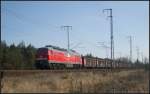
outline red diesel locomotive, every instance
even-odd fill
[[[82,66],[82,59],[80,55],[81,54],[79,54],[73,50],[71,50],[70,49],[69,54],[67,50],[60,48],[59,49],[55,47],[51,46],[47,46],[45,47],[40,48],[37,50],[36,59],[36,68],[45,69],[56,69],[71,68],[81,68]]]
[[[131,67],[131,64],[128,64],[124,62],[116,61],[112,62],[112,60],[110,59],[104,59],[96,57],[92,57],[82,56],[80,54],[73,50],[70,50],[68,54],[68,51],[65,49],[60,48],[53,46],[48,46],[40,48],[37,51],[36,58],[36,62],[35,64],[36,68],[41,69],[55,69],[72,68],[103,68],[107,69],[112,68],[126,68]]]

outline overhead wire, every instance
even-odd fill
[[[56,32],[57,30],[56,29],[60,28],[60,26],[56,26],[52,25],[54,26],[45,24],[39,24],[42,23],[36,20],[34,20],[28,17],[23,15],[20,13],[14,12],[13,10],[6,8],[4,9],[11,14],[19,20],[24,23],[26,22],[36,26],[38,26],[38,30],[40,27],[41,29],[44,28],[49,28],[47,27],[55,28]],[[82,45],[87,44],[96,48],[97,50],[99,48],[96,44],[87,40],[85,40],[81,39],[83,40],[79,42],[82,42],[82,44]],[[81,43],[77,43],[79,44],[74,45],[76,46],[72,48],[74,48],[78,46],[80,44],[81,44]],[[80,48],[84,48],[84,49],[88,47],[77,47]],[[75,35],[72,37],[77,37]],[[75,39],[79,39],[81,38],[77,38]]]
[[[23,14],[15,12],[15,11],[11,10],[11,9],[5,8],[4,10],[6,10],[6,12],[7,12],[13,15],[13,16],[16,17],[17,19],[20,20],[21,22],[23,22],[23,23],[28,23],[34,25],[34,26],[38,27],[38,30],[40,28],[40,29],[44,29],[44,28],[51,28],[51,29],[53,28],[54,29],[55,28],[56,29],[57,28],[58,30],[59,26],[54,26],[54,25],[52,26],[52,25],[43,24],[43,23],[37,20],[34,20],[33,18],[32,19],[26,16],[24,16]],[[51,30],[51,31],[55,31],[55,30]],[[37,28],[36,29],[37,29]]]

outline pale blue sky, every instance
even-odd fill
[[[149,57],[149,1],[68,1],[27,1],[2,1],[1,4],[1,39],[6,41],[8,45],[9,44],[15,43],[16,45],[23,40],[27,44],[31,43],[33,45],[38,48],[49,44],[57,46],[64,48],[67,48],[67,36],[65,31],[60,28],[63,25],[71,25],[72,29],[70,32],[70,36],[71,48],[79,43],[82,43],[74,49],[81,54],[93,53],[92,54],[99,57],[106,57],[105,48],[99,47],[97,42],[101,42],[104,41],[108,43],[107,45],[110,46],[109,42],[110,40],[110,28],[109,19],[107,19],[107,13],[103,14],[102,10],[106,8],[113,8],[114,31],[115,53],[115,57],[119,56],[119,52],[121,52],[121,56],[129,56],[129,39],[126,37],[130,35],[133,36],[133,59],[137,58],[136,46],[138,46],[140,50],[144,56]],[[110,49],[108,55],[110,56]]]

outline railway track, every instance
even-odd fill
[[[55,73],[53,74],[58,73],[63,73],[61,74],[66,73],[80,73],[80,72],[84,73],[88,72],[91,73],[89,72],[104,74],[102,73],[117,72],[128,70],[130,69],[68,69],[58,70],[54,69],[56,70],[0,70],[0,72],[3,72],[3,75],[8,77],[12,77],[27,76],[37,74],[37,75],[42,74],[51,74]]]
[[[21,72],[19,73],[24,72],[84,72],[97,71],[106,71],[106,69],[64,69],[60,70],[58,69],[55,69],[51,70],[0,70],[0,71],[5,72],[19,72],[17,73]],[[108,69],[107,70],[108,72]]]
[[[108,72],[115,71],[128,70],[132,70],[130,69],[60,69],[62,70],[58,69],[54,69],[52,70],[0,70],[0,72],[19,72],[17,73],[21,72],[19,73],[24,72],[32,72],[30,73],[35,72],[90,72],[101,71]]]

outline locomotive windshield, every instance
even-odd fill
[[[48,49],[46,48],[39,48],[37,52],[37,54],[48,54]]]

